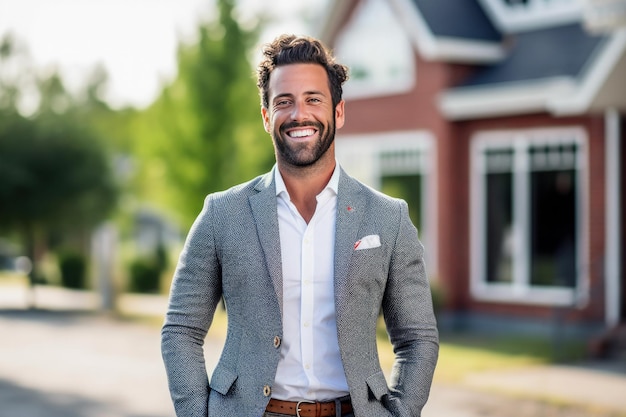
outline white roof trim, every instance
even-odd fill
[[[472,41],[460,39],[436,37],[432,32],[417,7],[409,0],[391,0],[390,4],[397,13],[397,17],[405,29],[411,41],[419,52],[425,59],[473,63],[493,62],[501,60],[506,54],[501,44],[482,41]]]
[[[451,62],[486,63],[498,62],[505,58],[506,54],[503,48],[498,44],[486,42],[461,40],[453,38],[438,37],[434,39],[434,51],[430,58],[434,60],[438,60]]]
[[[512,5],[507,5],[501,0],[478,0],[482,7],[494,23],[499,30],[505,33],[511,33],[529,30],[534,30],[559,24],[573,23],[580,21],[583,13],[582,0],[574,0],[569,3],[564,2],[558,3],[553,3],[535,0],[531,0],[528,4]]]
[[[439,97],[439,106],[442,112],[448,119],[457,120],[480,118],[494,116],[500,116],[545,111],[548,102],[555,96],[562,96],[570,94],[576,87],[574,80],[568,77],[562,77],[543,80],[531,82],[521,82],[499,87],[474,88],[470,87],[443,92]]]
[[[547,103],[548,110],[557,115],[564,115],[579,114],[585,112],[589,107],[611,72],[626,50],[626,28],[622,28],[614,33],[602,49],[585,75],[579,87],[572,94],[559,96],[555,97]]]

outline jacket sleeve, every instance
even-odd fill
[[[202,211],[194,223],[189,233],[177,265],[171,288],[168,308],[161,334],[161,348],[168,379],[170,393],[175,407],[177,417],[208,417],[208,403],[209,387],[203,352],[204,339],[211,324],[215,310],[221,296],[221,273],[215,244],[214,227],[212,220],[211,195],[206,200]]]
[[[418,417],[428,398],[434,372],[438,357],[439,342],[430,288],[424,265],[424,248],[418,239],[417,230],[409,218],[407,204],[402,202],[399,228],[391,260],[388,280],[383,301],[383,310],[386,326],[395,355],[395,361],[392,369],[390,388],[391,392],[390,405],[398,416]]]

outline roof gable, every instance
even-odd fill
[[[334,47],[335,53],[339,60],[350,68],[350,77],[344,88],[344,97],[349,98],[356,98],[395,94],[409,91],[415,83],[415,74],[413,46],[398,21],[396,15],[387,1],[375,0],[362,0],[358,4],[336,37]],[[378,31],[371,30],[373,26],[378,26]],[[386,34],[381,37],[380,33]]]
[[[580,0],[503,0],[367,0],[373,2],[385,2],[393,9],[400,26],[421,58],[427,60],[475,65],[476,72],[459,85],[440,94],[440,110],[450,119],[462,119],[534,112],[549,112],[553,114],[579,114],[611,107],[626,109],[626,86],[623,75],[626,64],[626,28],[616,22],[600,33],[589,30],[589,18],[580,11]],[[366,0],[342,0],[333,3],[329,12],[329,23],[325,28],[326,38],[322,37],[328,43],[340,33],[355,5]],[[502,22],[496,22],[493,8],[495,4],[528,13],[524,19],[517,21],[521,25],[508,27],[500,34]],[[538,12],[543,7],[554,11],[544,16]],[[387,33],[374,30],[383,39]],[[526,11],[519,7],[530,7]],[[367,50],[368,45],[360,45]]]

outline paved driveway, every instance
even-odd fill
[[[58,309],[30,311],[0,306],[0,417],[174,417],[160,354],[159,326],[124,321],[88,312],[69,312]],[[626,417],[626,373],[615,373],[579,367],[551,367],[547,366],[515,371],[490,372],[471,376],[463,384],[455,385],[434,384],[431,397],[423,413],[424,417]],[[213,368],[223,342],[214,336],[207,340],[206,355],[208,368]],[[134,299],[132,305],[155,312],[162,308],[162,301],[151,302],[146,298],[144,305]],[[560,400],[551,402],[541,401],[545,394]]]

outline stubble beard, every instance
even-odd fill
[[[307,167],[317,163],[328,150],[334,141],[335,133],[335,120],[329,123],[327,130],[320,122],[308,122],[302,123],[292,122],[283,124],[277,131],[275,130],[272,136],[275,145],[277,156],[280,156],[284,162],[296,167]],[[316,128],[319,138],[314,144],[306,143],[297,143],[289,142],[289,139],[284,139],[287,135],[285,130],[300,127],[308,127]]]

